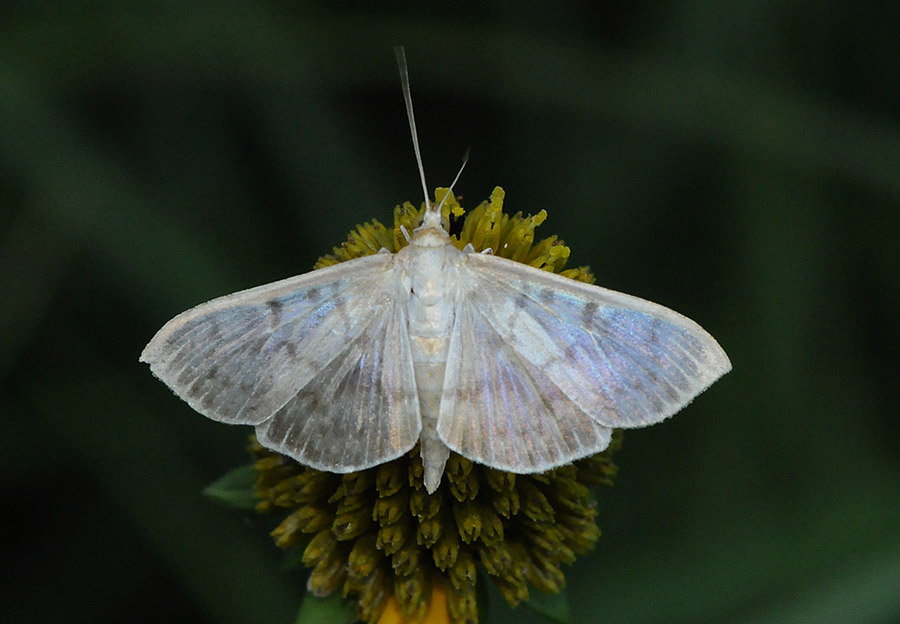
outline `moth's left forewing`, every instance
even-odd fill
[[[565,395],[601,425],[609,427],[638,427],[658,422],[674,414],[732,368],[728,357],[713,337],[695,322],[663,306],[632,296],[583,283],[495,256],[471,253],[466,256],[467,285],[462,296],[479,308],[497,332],[520,356],[533,364]]]
[[[373,300],[391,265],[390,256],[378,254],[217,298],[181,313],[164,325],[143,350],[140,360],[149,364],[153,373],[196,410],[211,419],[229,423],[256,424],[271,416],[332,359],[340,346],[367,327],[371,316],[386,313],[390,307],[385,303],[375,304]]]
[[[405,453],[416,443],[421,425],[405,312],[405,291],[401,283],[402,273],[391,254],[374,254],[288,279],[222,297],[188,310],[168,322],[144,349],[141,358],[161,380],[202,415],[226,423],[256,425],[258,438],[265,446],[319,469],[343,472],[367,468]]]

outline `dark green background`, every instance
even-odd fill
[[[0,321],[4,581],[0,593],[4,621],[109,622],[126,621],[291,622],[303,594],[303,576],[285,574],[263,524],[203,499],[202,486],[245,460],[246,429],[215,424],[192,412],[136,361],[142,346],[169,317],[208,298],[305,271],[361,220],[389,220],[394,204],[420,195],[391,45],[406,44],[425,164],[433,187],[450,181],[467,146],[473,154],[457,190],[472,206],[501,184],[510,211],[549,211],[543,234],[559,233],[573,249],[573,263],[592,265],[600,284],[666,304],[702,323],[729,352],[735,369],[671,422],[626,435],[617,487],[601,492],[601,544],[568,573],[575,620],[619,623],[900,622],[900,427],[897,408],[900,278],[900,67],[897,44],[900,6],[897,2],[795,1],[627,3],[444,3],[440,10],[415,1],[389,9],[364,2],[316,6],[279,2],[6,2],[0,5]],[[490,622],[524,622],[523,610],[492,609]]]

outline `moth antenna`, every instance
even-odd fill
[[[451,183],[447,192],[442,199],[436,210],[436,211],[440,216],[442,208],[448,197],[453,194],[453,189],[468,161],[470,154],[470,148],[467,148],[463,156],[461,165],[455,177]]]
[[[414,150],[419,171],[426,206],[423,224],[427,223],[439,225],[440,220],[440,211],[435,209],[429,198],[428,190],[418,139],[411,95],[405,50],[403,46],[395,46],[394,49],[400,74],[402,90],[412,138]],[[433,216],[436,212],[437,218]]]

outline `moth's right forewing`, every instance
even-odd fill
[[[355,339],[382,316],[392,312],[390,283],[395,279],[391,254],[376,254],[236,293],[207,302],[176,316],[159,331],[145,348],[140,359],[150,364],[152,372],[196,410],[212,419],[229,423],[257,424],[269,418],[331,362],[347,343]]]

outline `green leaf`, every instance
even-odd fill
[[[356,620],[355,613],[352,603],[342,598],[338,591],[326,598],[319,598],[308,594],[304,598],[295,620],[295,624],[348,624]]]
[[[256,476],[256,471],[248,465],[233,469],[204,489],[203,494],[212,499],[223,504],[239,509],[246,510],[253,510],[257,502],[254,495],[255,491],[254,487]]]
[[[569,600],[566,590],[563,590],[556,594],[546,594],[536,591],[531,591],[529,600],[521,604],[549,620],[560,624],[569,624],[571,621],[571,612]]]

